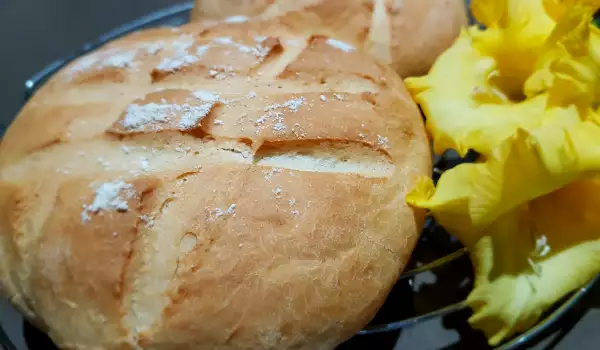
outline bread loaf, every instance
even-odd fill
[[[252,17],[265,18],[286,17],[300,27],[310,26],[309,30],[318,30],[321,34],[347,41],[363,49],[381,62],[391,65],[402,77],[415,76],[426,74],[436,58],[452,44],[467,20],[464,0],[196,0],[196,4],[191,18],[198,21],[223,20],[242,21]]]
[[[418,176],[430,174],[429,149],[419,112],[397,75],[347,43],[306,32],[298,33],[280,21],[212,24],[191,24],[178,29],[154,29],[127,36],[79,59],[58,73],[28,102],[9,129],[0,146],[0,277],[2,292],[63,349],[153,349],[157,350],[240,349],[330,349],[354,334],[375,315],[408,259],[422,225],[423,213],[408,208],[403,197]]]

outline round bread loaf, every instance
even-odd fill
[[[300,27],[318,27],[321,34],[348,41],[356,47],[360,47],[381,62],[391,65],[402,77],[416,76],[426,74],[438,56],[452,44],[467,21],[465,0],[196,0],[196,5],[192,15],[193,20],[214,20],[243,21],[247,17],[268,18],[284,16]]]
[[[418,177],[430,172],[429,148],[420,114],[396,73],[346,43],[309,33],[298,34],[280,21],[217,24],[210,27],[194,24],[177,29],[155,29],[127,36],[75,61],[51,79],[26,105],[8,131],[0,147],[0,279],[3,293],[63,349],[278,349],[330,349],[353,335],[375,315],[408,259],[422,225],[423,214],[407,207],[404,196]]]

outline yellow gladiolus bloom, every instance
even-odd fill
[[[484,155],[490,154],[496,145],[511,135],[518,128],[530,129],[545,124],[544,119],[559,120],[563,123],[579,122],[579,117],[567,110],[573,107],[557,108],[549,114],[544,111],[548,101],[548,95],[540,95],[521,102],[513,102],[503,91],[490,83],[488,77],[494,72],[495,66],[494,60],[483,55],[471,46],[471,39],[468,31],[463,31],[451,49],[442,54],[427,76],[406,79],[406,84],[415,99],[420,105],[427,118],[426,126],[433,139],[435,152],[440,154],[449,149],[456,149],[462,156],[472,149]]]
[[[588,10],[576,11],[565,17],[557,24],[544,14],[541,0],[524,1],[514,0],[479,0],[472,5],[485,8],[494,4],[498,8],[504,8],[497,3],[505,3],[505,7],[509,7],[514,3],[523,4],[507,16],[523,16],[524,19],[499,20],[493,18],[480,8],[475,14],[484,12],[484,23],[502,23],[484,31],[474,27],[464,30],[453,46],[438,58],[428,75],[404,80],[414,98],[421,106],[427,118],[427,127],[434,141],[434,151],[439,154],[448,149],[455,149],[463,156],[470,148],[485,156],[489,154],[496,145],[514,132],[518,128],[531,129],[550,123],[570,123],[575,121],[572,114],[554,110],[550,114],[546,110],[547,105],[563,109],[580,108],[580,118],[585,118],[588,107],[592,107],[600,92],[600,32],[589,24],[592,13]],[[503,27],[530,28],[522,23],[535,23],[537,30],[526,30],[522,40],[519,29],[509,30]]]
[[[488,228],[487,235],[479,241],[473,249],[473,260],[475,265],[476,287],[466,301],[475,310],[470,322],[487,333],[490,343],[494,345],[515,333],[527,330],[539,320],[542,312],[568,293],[587,282],[600,272],[600,220],[597,215],[600,210],[600,179],[592,179],[575,182],[546,196],[534,200],[525,207],[507,214]]]
[[[591,24],[593,12],[589,9],[583,8],[575,8],[564,15],[548,39],[545,54],[540,58],[537,69],[527,81],[525,85],[525,94],[529,97],[541,92],[548,91],[550,95],[549,104],[554,105],[576,105],[585,116],[587,109],[591,107],[600,94],[600,31]]]
[[[428,209],[433,217],[450,232],[458,237],[468,249],[475,268],[475,288],[466,301],[474,311],[470,324],[485,331],[491,344],[495,345],[513,334],[527,329],[537,322],[542,313],[555,302],[600,272],[600,177],[600,31],[591,25],[593,13],[600,7],[600,0],[474,0],[473,14],[487,29],[474,27],[464,30],[453,46],[440,56],[427,76],[407,79],[406,84],[427,117],[427,128],[432,137],[436,154],[452,148],[464,155],[471,149],[482,155],[477,163],[460,165],[444,173],[435,188],[431,179],[422,179],[406,199],[412,206]]]
[[[496,85],[513,99],[520,99],[522,92],[521,88],[526,78],[534,68],[541,53],[548,35],[554,27],[554,21],[545,14],[543,5],[540,0],[473,0],[472,5],[473,15],[488,28],[484,31],[473,28],[470,32],[473,47],[483,54],[494,59],[495,65],[492,75],[488,76],[489,81]]]
[[[460,165],[444,173],[435,189],[431,180],[423,180],[408,197],[408,203],[416,207],[427,208],[436,220],[461,240],[470,252],[475,269],[475,287],[466,302],[475,310],[470,322],[485,332],[491,344],[495,345],[508,336],[527,329],[537,321],[543,311],[559,299],[600,272],[600,195],[600,126],[591,122],[582,122],[566,127],[551,125],[530,132],[520,129],[497,147],[487,160],[479,163]]]

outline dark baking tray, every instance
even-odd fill
[[[372,322],[353,338],[339,346],[338,350],[375,348],[383,350],[393,349],[404,329],[423,326],[427,322],[433,319],[441,319],[444,327],[457,330],[460,340],[443,348],[448,349],[463,348],[490,349],[482,334],[470,328],[466,320],[470,316],[470,312],[462,302],[472,288],[472,269],[466,254],[460,243],[429,218],[425,226],[423,234],[415,250],[407,272],[405,272],[388,297],[385,304]],[[110,41],[139,29],[162,26],[178,26],[188,22],[189,14],[193,4],[186,2],[156,12],[120,27],[83,46],[80,50],[64,58],[53,62],[25,82],[25,100],[29,99],[45,81],[64,66],[74,59],[101,46]],[[599,278],[597,277],[586,286],[571,294],[548,312],[541,323],[497,348],[507,350],[525,348],[553,332],[557,328],[560,319],[579,303],[591,287]],[[57,349],[46,336],[25,321],[23,329],[23,335],[30,350],[44,349],[48,350]],[[448,152],[434,159],[435,170],[434,177],[438,177],[441,172],[466,161],[472,161],[476,155],[472,154],[461,160],[454,152]],[[0,344],[7,350],[19,350],[10,341],[0,327]]]

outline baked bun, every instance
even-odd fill
[[[419,111],[396,74],[345,43],[308,33],[296,34],[283,24],[275,21],[215,25],[187,25],[179,29],[156,29],[130,35],[74,62],[51,79],[27,104],[8,131],[0,147],[0,270],[3,292],[63,349],[330,349],[354,334],[375,315],[408,259],[422,225],[423,212],[413,212],[405,203],[405,193],[419,177],[430,172],[429,148]]]
[[[286,16],[300,26],[320,27],[320,34],[348,41],[353,45],[362,48],[381,62],[391,65],[402,77],[417,76],[426,74],[438,56],[452,44],[467,21],[465,0],[197,0],[192,16],[192,20],[203,21],[218,20],[241,21],[248,17],[268,18]]]

